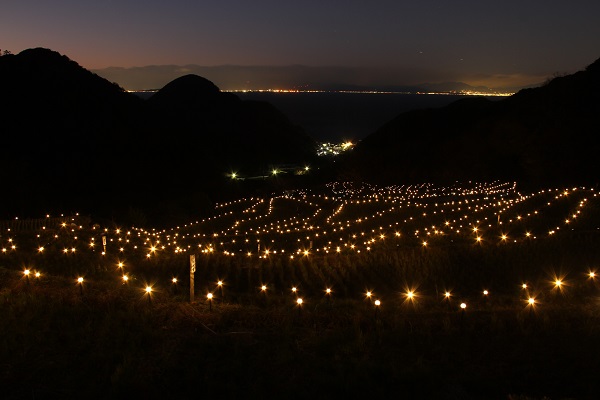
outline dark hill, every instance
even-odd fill
[[[352,179],[360,179],[383,184],[391,184],[428,181],[441,183],[459,180],[515,180],[525,185],[536,186],[552,184],[596,184],[599,179],[600,165],[598,137],[600,133],[600,59],[583,71],[567,76],[556,78],[539,88],[526,89],[504,100],[492,101],[482,98],[460,100],[443,108],[416,111],[404,113],[387,123],[360,143],[340,168],[340,176]]]
[[[139,139],[139,133],[135,128],[143,110],[143,102],[117,86],[84,69],[67,57],[47,49],[37,48],[24,51],[18,54],[0,57],[0,106],[3,116],[1,131],[2,147],[2,156],[0,160],[0,175],[6,189],[1,201],[3,217],[10,215],[36,215],[61,209],[68,211],[85,207],[86,202],[93,202],[110,194],[109,189],[115,179],[113,168],[127,160],[127,155]]]
[[[159,222],[175,223],[197,214],[207,203],[249,189],[227,179],[226,173],[233,171],[253,173],[279,163],[309,162],[314,155],[314,142],[270,104],[241,101],[236,95],[223,93],[210,81],[194,75],[184,76],[168,84],[146,102],[83,68],[65,56],[47,49],[38,48],[0,57],[0,106],[2,110],[0,177],[6,189],[0,201],[2,218],[78,210],[108,217],[122,217],[129,214]]]
[[[152,96],[150,103],[158,107],[169,108],[178,108],[183,107],[187,108],[202,107],[209,107],[220,100],[225,94],[220,92],[219,88],[210,81],[202,77],[195,75],[185,75],[174,80],[167,84],[158,92]]]

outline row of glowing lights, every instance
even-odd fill
[[[476,184],[477,190],[469,189],[462,189],[454,187],[448,190],[454,190],[460,192],[464,192],[470,190],[470,194],[488,194],[511,190],[514,190],[516,184],[512,183],[512,189],[507,187],[511,184],[503,183],[493,183],[491,184]],[[415,194],[410,194],[412,186],[406,187],[407,197],[402,196],[400,200],[405,200],[411,198],[425,198],[428,196],[418,192],[419,189],[424,187],[429,188],[433,184],[424,184],[415,186]],[[255,204],[246,209],[242,213],[252,212],[253,214],[256,210],[256,207],[262,203],[264,203],[264,199],[255,199]],[[221,208],[230,205],[239,203],[243,201],[253,201],[254,197],[250,199],[241,199],[233,202],[218,204],[214,208]],[[232,215],[234,211],[230,211],[223,214],[205,219],[200,222],[212,221],[213,221],[225,216]],[[349,184],[346,183],[330,183],[325,186],[332,188],[335,193],[335,187],[339,185],[345,186]],[[298,199],[306,202],[306,190],[298,190],[297,193],[301,194],[301,199]],[[388,194],[391,192],[396,194],[397,188],[395,187],[388,187],[381,190],[388,190]],[[329,200],[328,196],[318,195],[313,195],[314,198]],[[307,202],[308,205],[317,207],[320,205]],[[292,196],[287,195],[278,197],[285,198],[292,198]],[[371,189],[372,186],[368,184],[362,184]],[[375,196],[375,201],[379,202],[377,193]],[[240,225],[241,221],[236,221],[236,225]],[[305,222],[303,227],[305,228],[309,224]],[[235,226],[228,228],[228,231],[235,228]],[[332,197],[331,200],[336,201],[336,197]],[[263,216],[255,218],[257,219],[262,218],[265,216]],[[201,224],[197,220],[195,224]],[[190,227],[195,225],[191,222]],[[156,232],[151,234],[155,237]],[[145,234],[149,234],[149,232],[144,231]],[[311,216],[305,219],[310,220]],[[391,200],[391,195],[387,197]],[[312,217],[313,219],[316,215],[315,213]],[[505,195],[507,193],[503,193],[501,196]],[[445,187],[440,190],[444,191]],[[342,192],[338,190],[338,194]],[[487,196],[484,200],[488,200]],[[372,202],[370,198],[368,202]],[[184,227],[188,227],[187,223]],[[368,200],[362,200],[365,202]],[[178,226],[176,229],[180,229]],[[173,230],[176,228],[170,228]],[[206,236],[204,233],[202,236]],[[164,234],[165,230],[162,231]],[[503,187],[506,189],[501,189]]]
[[[231,227],[224,231],[221,231],[221,233],[225,233],[228,232],[238,227],[240,223],[244,222],[248,222],[250,220],[246,220],[244,221],[236,221],[236,222],[233,227]],[[261,227],[256,227],[258,228],[254,231],[260,233],[262,227],[262,233],[266,233],[268,232],[265,228],[269,227],[266,224]],[[291,232],[291,229],[288,229],[285,231],[278,230],[280,229],[280,226],[278,225],[277,227],[278,231],[276,232],[281,233],[287,232],[287,233]],[[271,199],[269,206],[268,214],[270,214],[272,210],[272,203],[273,199]],[[269,225],[273,226],[275,224],[281,224],[282,222],[280,221],[278,221],[274,223],[273,222]],[[306,221],[303,226],[304,229],[306,229],[307,225]],[[299,231],[298,227],[293,230],[295,231]],[[315,205],[311,203],[307,203],[312,206],[313,205]],[[316,211],[314,215],[313,213],[313,218],[317,213]],[[291,225],[295,225],[297,223],[291,223]],[[362,222],[362,219],[359,219],[359,222]],[[289,225],[285,224],[283,225],[286,227]],[[309,229],[311,229],[314,227],[310,226]],[[229,212],[229,215],[233,214],[231,213],[233,212]],[[236,232],[240,232],[237,229],[236,230]],[[294,219],[296,219],[296,217],[291,218]],[[259,204],[255,204],[255,207],[257,205]],[[261,217],[257,217],[256,219],[257,219]],[[381,215],[379,212],[378,215]],[[368,219],[366,216],[365,219]],[[253,230],[251,227],[250,230]],[[216,236],[216,233],[213,235]],[[338,212],[340,211],[338,208]],[[434,214],[436,213],[434,210]],[[328,219],[332,217],[330,215],[330,217]],[[243,211],[246,212],[247,210]],[[367,201],[365,200],[364,200],[365,202]],[[227,215],[227,214],[228,213],[224,214]],[[310,218],[311,217],[307,218],[310,219]],[[342,222],[338,223],[341,224],[341,223]],[[248,232],[245,233],[248,234]],[[369,202],[371,201],[370,199]],[[469,200],[464,200],[467,201]],[[253,207],[250,208],[253,208],[254,206]]]
[[[500,194],[515,193],[516,189],[516,182],[511,183],[507,182],[475,183],[468,187],[456,184],[448,187],[437,187],[430,183],[419,184],[415,185],[387,186],[382,188],[366,183],[362,182],[358,188],[356,184],[350,182],[332,182],[326,185],[336,196],[356,196],[362,193],[371,192],[371,197],[384,197],[390,194],[396,195],[401,194],[405,194],[417,198],[447,196],[487,194],[487,195]]]
[[[481,96],[494,96],[507,97],[513,95],[515,92],[508,92],[486,91],[484,92],[468,90],[462,90],[446,92],[447,91],[437,92],[423,92],[401,91],[371,90],[331,90],[309,89],[266,89],[233,89],[225,90],[226,92],[237,93],[332,93],[355,94],[399,94],[404,95],[408,94],[415,95],[458,95]],[[131,92],[140,92],[138,91],[132,90]],[[146,92],[154,92],[152,91],[143,91]]]
[[[508,240],[508,235],[503,233],[499,237],[503,242]],[[572,218],[577,218],[581,211],[577,210],[576,212],[572,214]],[[534,235],[533,237],[531,232],[525,232],[525,238],[535,237]],[[483,236],[477,236],[476,240],[479,244],[483,239]],[[568,195],[568,191],[566,191],[566,192],[560,195],[555,197],[557,199],[563,196],[567,196]],[[583,206],[587,200],[588,199],[585,199],[580,202],[579,207],[579,208],[583,207]],[[362,244],[374,243],[376,239],[371,239],[368,243],[366,242]],[[479,230],[479,228],[474,226],[473,231],[477,233]],[[437,234],[441,234],[442,232],[441,231],[436,229],[434,232]],[[211,245],[209,249],[205,251],[210,252],[215,251],[213,250]],[[555,234],[555,230],[550,230],[549,235]],[[517,221],[522,219],[521,215],[516,217]],[[423,240],[423,246],[427,246],[427,242]],[[508,205],[507,207],[500,211],[506,211],[509,207]],[[565,223],[570,223],[570,219],[566,219]],[[382,239],[386,236],[382,234],[381,236],[380,234],[380,239]],[[394,233],[396,236],[400,236],[399,232]],[[304,255],[308,255],[308,251],[304,251]],[[418,229],[415,233],[416,236],[418,236]],[[447,227],[449,224],[450,226],[450,222],[446,222]],[[526,196],[522,198],[528,198],[532,196],[530,196]],[[431,235],[431,232],[427,232],[427,235]],[[265,256],[269,254],[269,252],[265,252]],[[503,203],[499,202],[498,201],[498,205],[501,205]],[[537,210],[533,213],[537,215]],[[428,231],[428,227],[423,230]],[[318,237],[317,233],[314,238]],[[298,253],[302,251],[303,250],[298,250]],[[510,202],[506,202],[504,203],[510,204]],[[338,253],[339,251],[339,246],[337,249]],[[560,227],[555,228],[560,230]],[[354,238],[356,238],[356,235],[353,235]],[[460,232],[458,229],[456,233]],[[532,214],[528,214],[529,217]],[[512,223],[512,220],[508,221]],[[324,235],[327,232],[323,232]],[[324,250],[328,250],[326,247]],[[227,254],[231,254],[228,251]],[[362,234],[364,237],[364,232]],[[543,193],[544,191],[540,192]],[[309,237],[306,238],[310,239]],[[547,204],[550,205],[550,203]],[[499,223],[502,224],[502,222]],[[468,224],[471,225],[471,223]],[[297,240],[300,241],[300,239]],[[248,240],[245,241],[248,242]]]
[[[486,208],[492,207],[496,205],[495,202],[493,202],[489,204],[484,206],[476,206],[474,212],[480,212],[484,210]],[[345,221],[346,225],[346,226],[350,226],[350,222],[360,223],[364,221],[364,220],[368,220],[368,216],[363,218],[359,218],[354,221],[350,221],[350,220]],[[382,217],[384,213],[390,212],[394,210],[394,207],[391,207],[390,209],[377,212],[376,214],[371,217],[375,217],[377,216]],[[502,205],[503,204],[511,204],[512,206],[512,200],[508,201],[498,202],[498,206]],[[421,204],[415,203],[414,206],[417,207],[423,207],[425,208],[429,205],[425,204]],[[328,219],[334,216],[340,212],[343,205],[333,214],[335,215],[330,216]],[[449,205],[453,205],[456,203],[453,201],[451,202],[443,203],[444,206]],[[456,212],[460,211],[462,207],[458,207],[456,210],[452,208],[451,212]],[[463,220],[463,218],[468,219],[468,216],[464,216],[459,218],[459,222]],[[521,201],[525,200],[525,196],[520,196],[522,197],[517,201]],[[450,225],[450,224],[447,220],[445,224],[446,226]],[[444,213],[445,210],[441,209],[439,213]],[[470,201],[479,201],[480,199],[473,199]],[[468,204],[469,200],[465,200],[465,203]],[[427,216],[427,212],[426,214],[424,211],[423,216]],[[437,214],[437,211],[433,211],[433,214]],[[471,210],[471,206],[466,207],[470,210]],[[343,221],[342,223],[341,221],[337,224],[342,225]],[[458,204],[462,204],[462,201],[459,201]],[[331,223],[333,222],[327,221],[334,225],[335,222]],[[414,218],[410,217],[409,219],[410,221]],[[438,207],[438,205],[436,202],[435,206]],[[405,224],[408,220],[404,220]],[[358,204],[360,204],[360,200],[359,199]],[[410,201],[409,203],[406,205],[410,205]],[[402,206],[398,207],[402,209]],[[507,209],[508,207],[504,208]],[[364,199],[363,202],[365,202]],[[384,201],[387,202],[387,200]],[[371,201],[370,199],[369,202]]]
[[[372,238],[362,243],[365,245],[375,244],[377,240],[383,240],[387,237],[385,233],[380,233],[379,236]],[[478,235],[474,238],[477,243],[481,243],[484,239],[481,235],[481,228],[475,227],[471,230]],[[153,245],[151,245],[147,254],[146,257],[149,258],[160,249]],[[213,253],[215,250],[212,244],[209,244],[206,249],[200,251],[204,253]],[[298,249],[295,253],[307,256],[311,254],[309,250],[303,249]],[[67,254],[76,252],[76,247],[69,248],[64,248],[63,253]],[[267,248],[264,252],[264,258],[272,254],[277,254],[276,250],[272,251]],[[510,237],[504,233],[499,236],[499,238],[502,242],[506,242]],[[354,250],[357,246],[353,243],[344,243],[344,247],[348,247]],[[185,252],[187,249],[176,246],[175,253]],[[524,237],[527,238],[537,238],[530,233],[532,232],[526,231]],[[576,219],[580,213],[578,209],[576,213],[572,214],[572,219]],[[45,251],[45,247],[41,246],[36,250],[41,253]],[[224,254],[229,255],[233,255],[236,253],[229,251],[224,251]],[[428,242],[424,239],[421,244],[425,247],[428,246]],[[398,237],[402,236],[399,231],[394,232],[394,236]],[[93,237],[89,247],[95,247],[94,238]],[[337,246],[336,249],[337,254],[341,252],[341,246]],[[437,230],[432,231],[436,234],[443,234],[443,232],[436,229]],[[327,252],[332,248],[327,246],[322,249]],[[9,250],[5,247],[1,249],[4,254]],[[556,230],[550,230],[548,235],[553,235]],[[572,220],[566,219],[564,224],[569,224]],[[11,249],[16,251],[16,245],[12,244]],[[124,247],[119,247],[120,252],[124,252]],[[247,256],[252,256],[253,252],[247,252]],[[354,234],[351,238],[356,239],[358,235]],[[166,246],[162,245],[161,249],[165,251]],[[367,251],[371,250],[371,246],[367,246]],[[414,233],[418,237],[419,230]],[[365,236],[365,232],[361,232],[361,236]],[[319,234],[315,234],[315,238],[319,238]],[[107,255],[104,250],[101,255]],[[12,237],[8,242],[13,243]],[[427,232],[427,235],[431,235],[431,232]],[[250,239],[246,239],[246,243],[248,243]],[[285,250],[281,250],[281,253],[285,253]],[[329,245],[333,244],[330,240]],[[203,247],[200,243],[198,246]],[[295,258],[292,254],[290,257]],[[580,205],[584,205],[583,201]],[[560,227],[556,227],[556,229],[560,229]],[[129,242],[128,238],[125,242]],[[136,245],[133,249],[137,249]],[[308,236],[307,240],[311,238]],[[339,241],[343,240],[341,237]],[[371,231],[375,233],[375,230]],[[302,239],[298,239],[299,242]],[[192,246],[188,246],[189,249]],[[316,249],[318,252],[320,249]],[[427,228],[425,228],[426,232]]]
[[[368,245],[376,242],[377,239],[383,240],[387,236],[383,233],[381,233],[378,238],[373,238],[366,242],[363,242],[364,245]],[[299,249],[295,252],[298,254],[303,254],[306,256],[310,256],[310,251],[305,249]],[[150,252],[145,256],[148,258],[158,250],[156,246],[150,246]],[[205,249],[201,251],[204,253],[210,253],[214,252],[214,248],[210,245]],[[71,249],[67,248],[64,248],[63,251],[65,254],[70,252],[75,253],[77,248],[73,247]],[[502,242],[506,242],[508,239],[508,235],[502,233],[499,237]],[[276,251],[267,250],[264,251],[264,257],[268,257],[271,253],[275,254],[278,252]],[[187,250],[178,246],[175,250],[175,253],[185,252]],[[354,250],[356,246],[355,244],[351,244],[345,243],[343,247],[349,247]],[[478,235],[475,239],[477,243],[480,243],[484,240],[482,236]],[[529,238],[531,237],[535,238],[535,236],[532,236],[531,232],[526,232],[524,237]],[[571,216],[574,220],[576,218],[580,212],[579,210]],[[474,227],[472,232],[479,233],[481,229]],[[42,253],[45,249],[43,246],[38,248],[38,252]],[[229,255],[234,255],[234,252],[226,251],[225,250],[224,254]],[[322,249],[328,253],[331,248],[326,246]],[[336,246],[336,252],[341,252],[341,246]],[[425,239],[422,243],[424,247],[428,245],[428,243]],[[553,235],[556,232],[552,229],[549,233],[549,235]],[[395,232],[395,236],[399,237],[402,235],[398,232]],[[95,245],[92,237],[92,243],[89,244],[92,248]],[[17,248],[14,244],[10,247],[14,250]],[[2,250],[5,254],[7,252],[7,248],[3,248]],[[585,203],[585,199],[580,204],[581,207]],[[567,224],[571,222],[568,218],[565,222]],[[435,234],[439,234],[441,231],[435,230]],[[371,251],[371,247],[367,246],[367,251]],[[120,247],[120,252],[124,251],[124,247]],[[252,252],[248,252],[247,255],[252,256]],[[418,236],[418,230],[414,233]],[[431,234],[431,232],[427,232],[427,236]],[[162,246],[163,251],[167,247]],[[364,232],[360,234],[364,237]],[[356,234],[351,237],[356,238]],[[102,255],[106,254],[103,250]],[[9,242],[12,242],[12,239],[9,239]],[[294,258],[294,256],[292,255],[289,257]],[[282,250],[281,252],[283,253],[286,251]],[[555,228],[560,230],[560,227]],[[137,246],[133,247],[137,249]],[[315,236],[318,237],[318,234]],[[245,240],[248,242],[248,239]],[[315,250],[319,251],[320,249]]]
[[[502,241],[506,241],[508,238],[507,234],[502,234],[500,238],[501,238]],[[269,208],[268,213],[269,215],[272,211],[272,204],[273,198],[269,203]],[[557,199],[562,196],[566,196],[570,193],[566,190],[564,193],[560,195],[555,197]],[[578,214],[580,214],[580,210],[577,210],[577,212],[573,214],[573,218],[577,218]],[[587,200],[588,199],[584,199],[581,203],[580,201],[580,207],[584,207],[583,206]],[[481,242],[482,238],[483,237],[479,236],[476,238],[477,242]],[[531,232],[526,232],[525,236],[529,237],[531,236]],[[177,252],[184,251],[186,250],[179,248],[178,246],[177,251]],[[508,206],[501,210],[500,212],[508,210]],[[75,248],[73,246],[70,250],[71,252],[75,252]],[[65,248],[63,253],[68,253],[69,249]],[[570,220],[567,218],[565,222],[566,224],[570,223]],[[41,247],[38,249],[40,252],[44,250],[44,249],[45,248]],[[120,234],[120,230],[118,228],[115,233]],[[93,240],[94,240],[92,237],[92,242],[89,246],[94,246]],[[424,241],[423,240],[423,245],[426,246],[428,242]],[[16,245],[15,247],[14,243],[11,247],[12,249],[16,249]],[[551,236],[556,231],[552,230],[550,232]],[[66,226],[65,222],[61,225],[66,228]],[[473,228],[473,229],[476,233],[478,228]],[[3,252],[5,252],[8,250],[5,248],[3,248]],[[375,239],[373,239],[368,242],[375,242]],[[306,228],[312,230],[313,226]],[[400,236],[397,231],[395,236]],[[125,250],[121,246],[120,251],[121,251]],[[304,250],[305,256],[309,254],[305,251]],[[533,196],[525,196],[525,198],[529,198]],[[418,230],[414,233],[418,236]],[[319,236],[318,233],[315,236],[316,239]],[[213,250],[211,249],[206,250],[212,252]],[[517,219],[521,219],[520,215],[519,217],[518,215]],[[384,239],[383,235],[379,238]],[[446,222],[446,225],[449,225],[449,222]],[[432,233],[428,232],[426,233],[429,235]],[[326,248],[324,248],[325,251],[329,250]],[[269,254],[268,250],[265,255]],[[263,203],[262,199],[259,203]],[[427,227],[423,230],[427,231]],[[109,230],[105,229],[105,233]],[[325,235],[326,233],[324,230],[323,234]],[[127,232],[128,236],[131,232]],[[118,240],[120,241],[123,239],[119,238]],[[129,242],[128,238],[125,242]],[[539,192],[544,194],[544,191]],[[502,203],[498,202],[499,206]],[[560,230],[560,227],[555,228]],[[150,254],[148,254],[147,257],[150,257]],[[436,235],[438,232],[438,230],[436,230]],[[151,251],[153,252],[156,250],[154,249]],[[303,250],[298,250],[298,252],[302,251]],[[352,236],[355,238],[356,236],[357,235]],[[307,237],[308,240],[311,237]],[[366,241],[364,244],[368,244]],[[338,253],[339,251],[339,246],[338,248]],[[537,214],[537,210],[535,213]],[[79,228],[81,229],[81,225]],[[8,241],[12,241],[12,239]],[[547,204],[550,205],[550,203]],[[339,229],[342,230],[342,228]],[[300,239],[297,240],[300,241]],[[248,242],[248,240],[245,241]],[[353,248],[352,245],[351,248]],[[577,189],[572,189],[575,190]],[[139,237],[139,232],[138,235]],[[164,245],[163,248],[164,250]]]
[[[555,277],[552,282],[553,288],[562,292],[569,283],[562,277]],[[402,293],[406,301],[415,302],[420,295],[415,289],[409,289]],[[533,307],[539,304],[534,296],[529,295],[529,287],[527,283],[522,283],[521,288],[528,294],[527,305]],[[377,307],[381,306],[381,299],[374,299],[374,292],[370,290],[365,292],[365,297],[370,300],[374,300],[373,304]],[[31,274],[37,278],[41,278],[41,274],[38,270],[34,272],[28,268],[23,271],[23,275],[27,280]],[[143,289],[145,293],[149,295],[155,291],[151,285],[146,285]],[[597,273],[596,271],[589,271],[587,275],[588,279],[595,280]],[[444,291],[443,298],[449,301],[453,295],[451,291]],[[324,291],[325,295],[329,298],[333,295],[333,290],[327,287]],[[84,278],[80,276],[76,280],[76,284],[83,288]],[[217,280],[217,289],[223,290],[225,283],[221,280]],[[206,296],[207,300],[212,301],[215,297],[214,292],[208,292]],[[260,287],[260,293],[267,293],[268,286],[264,284]],[[129,275],[123,274],[122,279],[123,283],[129,283]],[[299,289],[295,286],[291,288],[291,292],[295,295],[299,294]],[[303,297],[297,297],[296,303],[301,306],[304,302]],[[482,291],[483,296],[488,297],[490,293],[487,289]],[[465,302],[461,302],[460,308],[464,310],[467,306]],[[174,277],[171,284],[178,284],[178,279]],[[122,263],[119,263],[119,267],[123,267]]]
[[[391,194],[397,197],[399,193],[403,193],[399,200],[407,200],[413,198],[425,198],[436,197],[438,194],[428,194],[428,192],[438,190],[442,192],[446,190],[451,190],[452,192],[441,195],[464,195],[468,194],[473,195],[481,194],[492,195],[498,193],[502,196],[514,191],[517,183],[502,183],[494,182],[490,184],[482,183],[475,184],[475,188],[462,188],[458,186],[449,187],[449,188],[444,187],[437,189],[431,184],[410,185],[405,188],[403,187],[390,186],[380,189],[367,183],[362,183],[360,190],[353,189],[353,183],[345,182],[333,182],[325,185],[336,195],[330,198],[325,195],[311,195],[315,198],[336,201],[343,200],[347,193],[352,197],[366,189],[380,192],[371,196],[377,203],[379,195],[383,197],[388,196],[388,199],[392,199]],[[264,199],[256,198],[252,198],[248,199],[244,198],[226,203],[220,203],[215,206],[215,209],[233,205],[243,202],[250,202],[255,201],[254,205],[249,208],[252,209],[264,202]],[[305,189],[293,191],[302,198],[297,200],[306,200],[308,191]],[[233,214],[231,211],[218,216],[210,217],[201,221],[196,221],[195,224],[212,220],[214,220],[220,217]],[[295,194],[278,197],[292,198]],[[335,189],[340,185],[343,189]],[[244,213],[250,211],[248,208]],[[188,225],[193,226],[194,222]],[[170,229],[180,229],[180,227]],[[310,203],[310,205],[319,205]],[[485,200],[489,200],[486,196]],[[184,227],[188,227],[187,223]],[[347,186],[351,187],[349,190]]]
[[[410,193],[411,190],[415,191],[416,195],[411,197],[435,197],[435,194],[423,194],[418,195],[420,189],[426,188],[425,193],[427,193],[430,189],[434,191],[437,190],[443,191],[448,190],[455,190],[449,194],[457,195],[459,191],[461,195],[470,194],[482,194],[480,193],[492,194],[501,191],[505,191],[509,183],[494,183],[490,184],[484,183],[475,183],[476,189],[470,189],[457,187],[451,188],[444,187],[440,188],[433,187],[433,184],[427,183],[418,185],[408,185],[406,189],[402,186],[398,187],[394,186],[390,186],[383,188],[378,188],[367,183],[361,183],[362,187],[358,190],[352,189],[347,189],[346,186],[354,187],[354,183],[348,182],[332,182],[325,185],[337,194],[342,195],[348,193],[359,193],[366,188],[373,191],[376,190],[383,193],[382,196],[386,193],[392,193],[403,192]],[[219,208],[246,201],[253,201],[254,197],[249,199],[240,199],[226,203],[217,203],[214,208]],[[47,213],[46,220],[54,219],[61,220],[65,217],[62,213],[60,217],[52,217]],[[303,197],[306,198],[306,189],[299,189],[294,191],[303,194]],[[341,185],[344,188],[336,193],[336,187]],[[61,226],[66,227],[68,223],[62,222]],[[513,182],[512,189],[514,190],[517,184]],[[78,217],[80,213],[76,213],[75,216]],[[72,223],[76,218],[71,218]],[[265,199],[257,199],[261,202]],[[15,217],[15,220],[19,220],[19,217]],[[374,196],[377,200],[378,194]],[[410,189],[414,186],[416,189]],[[83,227],[79,226],[80,230]]]
[[[279,221],[270,224],[273,225],[281,222]],[[267,225],[263,226],[263,233],[265,233],[265,232],[264,228],[268,226],[265,226]],[[236,221],[236,225],[239,225],[240,221]],[[285,232],[290,232],[290,229],[289,229]],[[342,210],[338,209],[337,212],[339,212]],[[363,202],[366,202],[367,200],[363,200]],[[329,220],[332,216],[331,216],[327,219]],[[279,231],[277,232],[282,233],[284,232]],[[371,200],[369,200],[367,201],[371,202]],[[360,222],[363,220],[361,219],[359,222]],[[308,225],[306,224],[306,222],[304,226]],[[297,231],[298,231],[298,229],[294,229]],[[268,210],[271,211],[271,208]],[[378,201],[377,199],[374,201]],[[279,225],[277,228],[279,229]],[[327,197],[324,198],[327,199]],[[377,214],[380,215],[380,213]],[[367,219],[369,218],[364,218]],[[286,224],[285,226],[287,226]],[[247,231],[246,233],[248,233]],[[360,201],[359,202],[360,204]],[[434,212],[435,214],[435,211]]]
[[[259,176],[248,177],[244,177],[239,174],[239,172],[231,172],[227,175],[233,180],[238,180],[249,179],[253,178],[264,177],[263,175]],[[270,171],[270,175],[274,177],[282,173],[286,173],[285,169],[278,168],[274,168]],[[296,168],[293,170],[305,172],[303,173],[309,172],[310,168],[310,166],[306,165],[300,169]]]
[[[506,182],[476,183],[469,187],[465,187],[457,185],[446,187],[437,187],[430,183],[414,185],[388,186],[382,188],[366,183],[361,183],[361,186],[357,188],[355,184],[351,182],[332,182],[325,185],[336,195],[345,197],[348,196],[353,197],[366,192],[372,192],[371,197],[384,197],[392,194],[396,196],[400,194],[415,198],[419,198],[444,196],[471,195],[486,194],[486,195],[515,193],[516,189],[516,182],[510,183]]]

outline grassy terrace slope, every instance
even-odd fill
[[[470,183],[441,187],[427,184],[401,187],[380,187],[335,182],[317,190],[297,190],[217,205],[212,217],[163,231],[97,224],[92,217],[78,215],[2,222],[0,234],[0,378],[4,398],[80,396],[98,398],[130,396],[193,398],[197,396],[267,398],[277,397],[406,396],[413,398],[530,398],[596,398],[600,391],[594,375],[600,366],[597,336],[600,331],[598,274],[600,235],[599,199],[595,188],[556,188],[523,194],[513,182],[488,184]],[[197,301],[189,304],[189,256],[196,255],[195,285]],[[152,286],[150,298],[143,288]]]

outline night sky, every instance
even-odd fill
[[[170,0],[93,0],[4,0],[0,12],[0,48],[16,53],[30,47],[46,47],[66,55],[88,69],[99,69],[111,66],[127,67],[153,65],[290,65],[401,68],[408,84],[412,79],[410,71],[418,71],[419,80],[442,81],[458,80],[472,84],[503,85],[522,85],[541,82],[554,73],[571,73],[582,69],[600,57],[600,2],[596,0],[584,1],[412,1],[305,0],[301,1],[268,0]]]

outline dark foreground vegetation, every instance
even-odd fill
[[[600,331],[600,285],[587,274],[599,263],[597,234],[564,233],[556,239],[505,246],[459,246],[431,249],[401,248],[354,256],[321,256],[302,260],[270,259],[241,262],[235,257],[209,255],[198,257],[195,303],[189,303],[187,256],[166,255],[148,264],[130,262],[128,283],[122,282],[122,271],[95,253],[59,259],[46,254],[43,262],[33,256],[4,255],[0,262],[0,376],[4,398],[336,398],[378,397],[459,399],[470,398],[524,399],[599,398],[600,386],[596,378],[600,365],[598,338]],[[44,275],[24,277],[23,268],[35,262]],[[155,283],[150,300],[143,290],[147,282]],[[225,280],[224,292],[217,290],[216,279]],[[78,275],[86,275],[83,286],[75,284]],[[216,294],[212,304],[205,297],[208,290]],[[537,298],[533,308],[527,305],[528,295]],[[416,291],[414,301],[406,298],[409,289]],[[556,276],[563,278],[563,288],[556,288]],[[304,297],[302,308],[297,307],[296,297]],[[452,289],[450,300],[444,299],[444,291]],[[176,286],[169,281],[174,275],[180,278]],[[266,294],[259,289],[262,283],[269,285]],[[374,291],[371,299],[365,298],[366,289]],[[297,296],[289,290],[295,284],[299,290]],[[326,286],[334,289],[329,297],[324,292]],[[383,301],[378,309],[373,302],[375,298]],[[458,307],[461,302],[468,304],[464,312]]]

